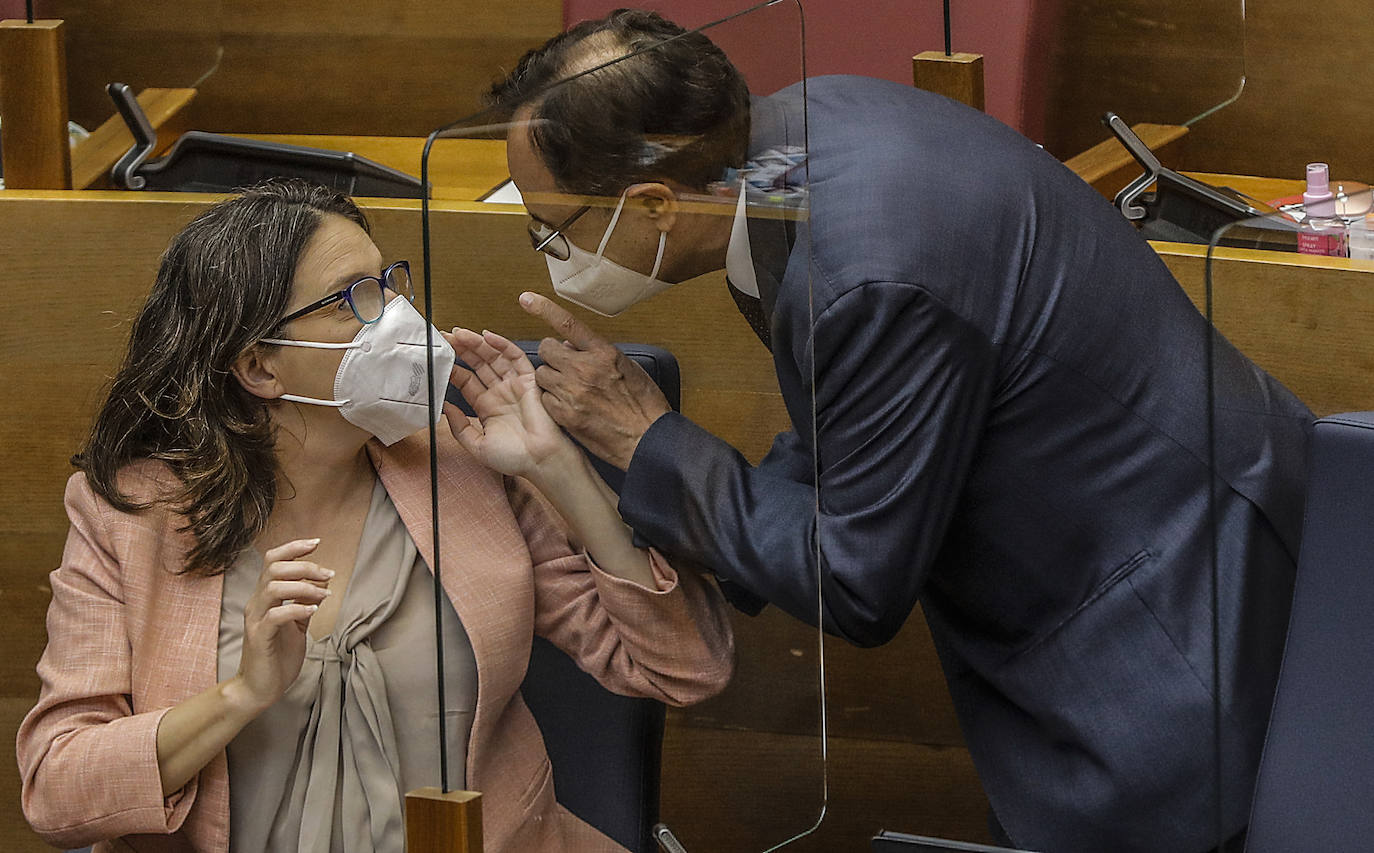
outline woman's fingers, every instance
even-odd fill
[[[294,540],[268,550],[265,554],[264,559],[265,563],[269,565],[282,561],[295,560],[314,551],[320,542],[319,538],[307,538]]]
[[[485,341],[482,336],[465,329],[455,327],[453,334],[453,342],[455,353],[478,377],[489,389],[500,382],[501,376],[496,364],[503,358],[497,350]]]
[[[471,330],[461,327],[453,327],[451,332],[443,333],[451,345],[457,348],[461,346],[466,349],[470,349],[478,347],[483,341],[482,335]]]
[[[457,441],[471,454],[480,457],[480,448],[484,433],[480,426],[457,406],[451,403],[446,403],[444,411],[447,416],[451,431]]]
[[[264,590],[269,606],[274,606],[280,602],[292,600],[309,604],[319,604],[332,593],[328,588],[304,581],[270,581]]]
[[[481,353],[475,348],[482,343],[480,335],[456,326],[452,332],[440,332],[453,348],[456,361],[450,373],[450,384],[457,388],[469,398],[486,390],[491,383],[482,379],[477,372],[482,364]]]
[[[278,628],[291,623],[297,623],[303,630],[308,627],[309,621],[318,609],[318,605],[293,602],[278,605],[268,610],[263,619],[264,623]]]
[[[266,581],[281,580],[302,580],[318,582],[327,582],[334,576],[334,572],[313,562],[312,561],[280,561],[269,563],[266,568],[264,574]]]
[[[461,347],[464,361],[477,370],[481,364],[491,369],[491,374],[498,380],[532,373],[534,368],[524,351],[511,341],[495,332],[484,330],[479,334],[469,330],[455,328],[452,340],[456,351]],[[489,377],[483,372],[482,379],[491,384]]]
[[[482,334],[484,342],[501,355],[501,362],[496,367],[498,373],[506,374],[512,372],[518,375],[525,375],[534,373],[534,368],[527,355],[518,345],[498,334],[485,329]]]
[[[544,407],[541,392],[532,373],[521,377],[520,382],[521,388],[520,408],[522,421],[527,428],[534,427],[547,426],[555,430],[557,429],[550,415]]]
[[[461,393],[466,401],[474,399],[486,391],[486,387],[474,373],[461,365],[455,364],[450,374],[449,383]]]

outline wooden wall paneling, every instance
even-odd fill
[[[4,763],[5,774],[0,780],[0,797],[4,798],[0,806],[0,838],[4,839],[5,849],[14,853],[53,853],[54,848],[44,843],[28,827],[22,817],[19,802],[19,777],[12,758]],[[0,697],[0,736],[6,744],[14,744],[20,720],[33,704],[36,694],[36,686],[33,695],[15,698]]]
[[[829,732],[836,737],[961,747],[964,743],[925,621],[918,610],[895,639],[878,649],[861,649],[834,637],[826,637],[824,650],[828,696]],[[737,647],[741,650],[735,681],[719,696],[694,706],[672,712],[682,726],[716,727],[794,735],[815,735],[820,728],[817,713],[817,638],[813,629],[770,607],[757,617],[734,616]]]
[[[1301,178],[1307,161],[1329,161],[1335,178],[1374,181],[1374,148],[1365,142],[1374,95],[1361,72],[1373,57],[1374,23],[1367,0],[1330,0],[1317,15],[1304,5],[1283,0],[1251,0],[1244,5],[1246,20],[1239,23],[1239,4],[1213,0],[1070,0],[1049,58],[1046,147],[1062,159],[1108,137],[1096,121],[1106,108],[1119,112],[1128,122],[1182,123],[1233,95],[1243,73],[1247,83],[1239,100],[1192,126],[1183,169]]]
[[[1374,147],[1368,143],[1370,116],[1374,109],[1374,91],[1367,85],[1365,72],[1374,58],[1374,16],[1367,0],[1330,0],[1316,16],[1299,4],[1277,0],[1251,0],[1247,4],[1246,90],[1238,102],[1195,126],[1193,147],[1188,154],[1189,167],[1240,173],[1303,178],[1305,163],[1322,160],[1331,163],[1333,177],[1374,182]]]
[[[1240,4],[1227,0],[1067,0],[1049,57],[1047,116],[1044,144],[1049,151],[1064,160],[1111,136],[1098,120],[1109,109],[1129,123],[1181,124],[1233,95],[1241,79],[1243,50]]]
[[[815,749],[812,737],[721,730],[689,731],[670,725],[665,736],[663,818],[689,851],[720,853],[758,853],[810,826],[817,816],[815,777],[795,774],[795,757]],[[868,840],[882,828],[988,843],[986,801],[965,794],[980,787],[966,749],[832,737],[829,744],[828,801],[824,822],[815,833],[786,848],[797,853],[830,853],[868,850]],[[744,773],[775,779],[774,784],[741,794],[720,783]]]
[[[770,607],[757,617],[733,616],[739,657],[735,679],[720,696],[692,707],[669,710],[662,782],[662,816],[691,850],[758,851],[808,827],[817,810],[822,772],[827,775],[829,798],[824,826],[796,848],[802,851],[858,850],[880,827],[986,843],[988,804],[967,752],[925,622],[918,610],[892,642],[877,649],[860,649],[828,636],[825,641],[829,762],[820,766],[816,698],[816,636],[806,626]]]
[[[219,0],[145,0],[115,3],[104,0],[69,0],[61,5],[66,24],[69,61],[69,106],[72,120],[92,130],[117,113],[104,88],[109,82],[127,82],[136,92],[148,88],[192,88],[198,79],[214,66],[220,42],[221,6]]]
[[[562,4],[556,0],[514,0],[500,4],[471,0],[427,0],[406,4],[376,0],[345,4],[315,0],[269,5],[248,0],[204,0],[189,3],[155,0],[139,4],[72,0],[72,113],[91,127],[114,112],[102,86],[113,78],[137,87],[188,87],[215,64],[218,49],[224,49],[217,71],[206,79],[188,117],[194,128],[224,132],[420,136],[479,107],[478,95],[525,53],[562,29]]]
[[[0,738],[11,744],[20,720],[37,697],[38,683],[33,667],[46,641],[43,620],[50,594],[46,574],[58,564],[67,527],[62,501],[63,484],[71,469],[67,460],[78,445],[101,385],[120,356],[128,328],[124,322],[145,293],[170,232],[190,218],[195,206],[184,200],[138,207],[88,201],[16,202],[17,192],[0,192],[0,256],[7,260],[0,277],[10,298],[10,309],[0,314],[0,381],[10,402],[0,417],[0,447],[4,447],[6,463],[0,473],[0,591],[6,618],[0,622],[0,648],[6,649],[0,665]],[[28,828],[19,810],[19,776],[8,751],[8,772],[0,773],[0,835],[9,851],[50,851]],[[77,199],[74,194],[50,194],[50,198]],[[80,194],[94,200],[100,193]]]

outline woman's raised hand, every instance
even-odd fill
[[[308,625],[319,605],[331,593],[327,586],[335,572],[303,558],[313,552],[319,544],[318,538],[292,541],[267,551],[264,558],[265,566],[255,589],[245,604],[243,647],[238,676],[255,704],[264,709],[274,703],[298,677],[304,660]]]
[[[458,359],[471,369],[455,364],[450,380],[472,407],[478,420],[469,419],[457,406],[446,402],[445,408],[454,437],[482,463],[503,474],[525,476],[536,480],[541,472],[563,465],[578,457],[576,449],[543,408],[532,365],[522,350],[506,338],[489,331],[479,333],[457,327],[450,333],[442,333],[454,349]]]

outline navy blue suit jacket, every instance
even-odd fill
[[[758,467],[680,415],[666,414],[644,436],[629,467],[619,508],[638,533],[662,549],[689,557],[801,619],[816,622],[818,594],[825,629],[864,646],[894,636],[919,599],[929,622],[969,747],[997,816],[1017,844],[1052,851],[1201,851],[1214,846],[1210,486],[1217,490],[1224,822],[1227,834],[1243,827],[1282,648],[1300,531],[1309,412],[1291,393],[1218,337],[1215,349],[1217,455],[1209,456],[1207,437],[1207,324],[1146,242],[1107,202],[1045,152],[982,113],[909,87],[848,76],[809,80],[810,224],[751,220],[750,238],[778,378],[793,424]],[[803,144],[800,86],[754,103],[754,149]]]

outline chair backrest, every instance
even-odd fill
[[[1286,647],[1253,800],[1246,850],[1256,853],[1276,853],[1297,850],[1363,850],[1374,843],[1374,475],[1374,411],[1324,417],[1314,425],[1303,536]]]
[[[536,636],[522,694],[540,728],[552,764],[557,801],[568,810],[634,853],[652,853],[657,849],[650,832],[658,820],[660,759],[665,708],[657,701],[620,696],[605,689],[551,643]],[[676,411],[680,403],[680,373],[675,357],[661,348],[637,344],[616,345],[652,377]],[[624,473],[592,456],[592,463],[612,487],[619,490]],[[538,366],[538,340],[517,342]],[[452,401],[465,406],[451,388]]]

